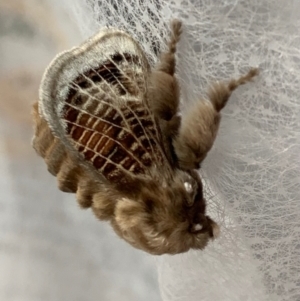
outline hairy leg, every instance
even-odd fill
[[[194,105],[184,117],[177,135],[173,140],[173,145],[178,162],[179,167],[186,170],[199,168],[200,164],[204,159],[211,148],[215,140],[219,126],[221,117],[220,111],[224,108],[233,91],[239,86],[246,83],[258,74],[258,69],[252,69],[245,75],[236,80],[231,80],[228,84],[222,83],[218,83],[213,85],[208,94],[210,101],[201,101]]]
[[[161,54],[160,62],[158,64],[151,74],[149,92],[149,100],[153,111],[156,116],[161,119],[169,121],[178,112],[179,100],[179,89],[177,80],[174,74],[175,73],[176,61],[175,55],[176,51],[176,46],[180,38],[181,33],[181,29],[182,23],[177,20],[173,20],[171,24],[171,36],[170,40],[168,44],[168,50]]]
[[[170,40],[168,44],[168,51],[161,54],[160,62],[159,63],[156,68],[157,71],[160,71],[170,75],[173,76],[175,72],[176,64],[176,60],[175,56],[177,43],[179,42],[182,31],[182,25],[181,21],[174,19],[171,23],[171,36]]]

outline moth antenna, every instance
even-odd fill
[[[258,68],[252,68],[247,74],[237,79],[234,79],[230,80],[228,84],[222,83],[216,83],[210,88],[208,92],[208,96],[216,111],[218,112],[222,110],[226,104],[233,91],[238,87],[250,81],[256,76],[260,73]]]

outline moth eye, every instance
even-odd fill
[[[203,226],[199,223],[195,224],[192,224],[191,228],[190,229],[191,232],[194,233],[201,231],[203,228]]]
[[[202,230],[203,226],[200,224],[194,224],[194,231],[198,231]]]
[[[192,185],[188,182],[184,182],[184,185],[187,192],[190,193],[193,191]]]

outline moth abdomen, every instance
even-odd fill
[[[66,152],[65,151],[62,147],[61,143],[57,138],[55,139],[54,139],[52,144],[48,149],[45,155],[45,161],[48,167],[48,171],[53,175],[57,175],[63,163],[67,156]]]
[[[65,192],[68,192],[75,193],[77,190],[79,179],[80,167],[74,164],[70,158],[67,158],[61,166],[58,173],[57,172],[57,177],[59,189]]]

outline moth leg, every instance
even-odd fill
[[[176,60],[175,56],[177,43],[179,42],[182,31],[182,22],[176,19],[171,22],[171,37],[169,42],[168,43],[168,48],[167,52],[162,53],[160,59],[160,61],[156,68],[157,71],[160,71],[168,74],[172,76],[174,75],[176,66]]]
[[[179,105],[179,88],[177,80],[174,74],[175,73],[176,61],[175,55],[176,51],[176,46],[180,38],[181,32],[182,32],[181,28],[182,24],[180,20],[173,20],[171,24],[171,36],[170,40],[168,44],[168,50],[161,54],[160,61],[152,73],[150,79],[149,94],[149,98],[152,108],[151,108],[154,113],[158,118],[169,121],[177,114]]]
[[[236,80],[231,80],[228,84],[222,83],[217,83],[213,85],[208,94],[209,101],[201,101],[195,104],[187,113],[184,117],[180,127],[178,135],[173,140],[173,145],[175,153],[177,157],[179,167],[186,170],[197,168],[204,159],[211,148],[215,140],[219,126],[221,117],[220,111],[223,109],[232,93],[237,87],[246,83],[258,74],[258,69],[252,69],[245,75]]]

